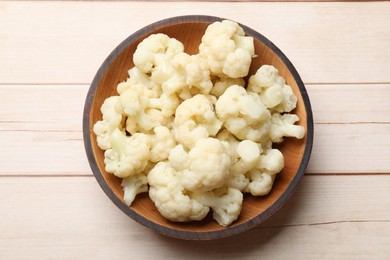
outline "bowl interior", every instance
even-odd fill
[[[285,167],[277,176],[272,190],[269,195],[261,197],[245,196],[241,214],[238,220],[228,228],[222,228],[209,216],[201,222],[181,223],[173,223],[163,218],[156,209],[147,194],[138,195],[131,208],[120,206],[128,215],[145,224],[142,218],[147,218],[146,225],[153,228],[153,224],[161,230],[175,230],[175,232],[187,232],[200,234],[221,231],[220,237],[224,236],[223,232],[237,228],[245,230],[264,220],[277,210],[288,197],[292,191],[290,186],[296,176],[304,155],[307,138],[300,140],[292,139],[286,139],[284,143],[279,146],[285,157]],[[121,180],[111,174],[105,172],[103,151],[97,146],[96,137],[92,130],[96,121],[101,120],[100,108],[104,100],[109,96],[116,95],[116,87],[118,83],[126,80],[128,76],[128,70],[134,66],[132,56],[139,42],[151,34],[156,33],[164,33],[179,40],[184,44],[186,52],[192,54],[197,53],[201,38],[210,21],[184,21],[180,23],[172,22],[158,26],[150,27],[143,31],[138,32],[123,42],[121,50],[114,51],[109,62],[105,62],[99,72],[98,81],[95,81],[96,87],[93,99],[90,105],[89,116],[89,137],[91,145],[91,151],[96,162],[99,172],[94,171],[96,175],[101,175],[102,179],[111,191],[108,195],[118,201],[123,201],[123,192],[120,184]],[[298,105],[294,111],[300,118],[299,124],[303,126],[307,133],[306,111],[302,96],[298,87],[299,83],[282,59],[276,53],[270,43],[265,43],[250,31],[245,32],[254,37],[255,49],[257,57],[253,59],[250,71],[250,75],[254,74],[259,67],[264,64],[270,64],[276,67],[281,75],[292,88],[298,99]],[[163,232],[175,236],[176,233]],[[185,238],[193,238],[189,235]]]

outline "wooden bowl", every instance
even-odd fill
[[[105,171],[103,151],[97,146],[96,137],[92,130],[95,122],[101,119],[100,107],[106,98],[113,95],[117,95],[116,90],[117,83],[127,80],[129,69],[134,66],[132,56],[138,44],[145,38],[151,34],[158,33],[164,33],[179,40],[184,44],[186,52],[192,54],[197,53],[201,38],[207,26],[212,22],[224,20],[220,18],[207,16],[181,16],[160,21],[147,26],[125,39],[107,58],[98,71],[90,87],[85,104],[83,121],[84,143],[91,168],[99,184],[110,199],[126,214],[138,222],[164,235],[185,239],[201,240],[222,238],[243,232],[259,224],[275,213],[286,201],[292,194],[305,171],[310,157],[313,139],[313,124],[312,113],[308,95],[301,79],[294,67],[284,54],[269,40],[257,32],[241,24],[240,25],[248,35],[254,37],[255,50],[257,57],[253,59],[249,75],[253,75],[262,64],[270,64],[276,67],[291,87],[298,98],[298,105],[294,112],[300,117],[299,124],[305,127],[306,133],[305,138],[300,141],[290,137],[279,147],[285,157],[285,167],[277,176],[272,190],[269,195],[260,197],[245,195],[242,210],[239,219],[230,226],[226,228],[219,226],[210,215],[200,222],[180,223],[172,223],[161,216],[146,193],[138,196],[130,208],[124,202],[120,179]]]

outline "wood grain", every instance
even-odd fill
[[[390,66],[390,35],[389,2],[339,3],[268,3],[152,2],[117,2],[0,1],[0,145],[0,249],[0,259],[116,258],[127,259],[136,255],[139,259],[208,258],[245,259],[388,259],[390,253],[389,164],[390,80],[388,70]],[[160,19],[194,12],[225,17],[237,20],[261,32],[279,46],[295,65],[306,84],[312,103],[316,128],[314,148],[309,170],[291,200],[267,222],[241,235],[220,241],[194,242],[189,243],[160,236],[131,220],[117,209],[106,197],[93,177],[84,153],[81,130],[82,109],[89,83],[106,56],[118,43],[143,26]]]
[[[246,259],[256,258],[260,255],[266,258],[278,258],[308,259],[320,255],[322,259],[349,258],[358,259],[386,259],[389,253],[390,211],[390,176],[305,176],[292,198],[273,218],[254,229],[241,235],[223,240],[200,242],[186,242],[161,236],[136,223],[117,209],[101,191],[93,177],[51,177],[39,178],[1,177],[0,182],[0,205],[2,209],[0,225],[0,240],[1,244],[0,259],[25,258],[27,249],[30,259],[55,258],[106,258],[115,255],[115,259],[125,259],[136,254],[138,259],[170,259],[182,256],[191,259],[207,258]],[[158,256],[151,252],[158,252]]]
[[[0,104],[0,131],[28,131],[67,132],[81,132],[82,124],[82,112],[89,85],[0,85],[0,97],[2,97]],[[364,128],[364,124],[371,123],[371,124],[390,123],[390,102],[388,102],[390,95],[390,84],[371,84],[331,85],[327,84],[315,85],[308,84],[306,87],[311,101],[315,124],[360,124]]]
[[[133,33],[148,24],[164,18],[186,14],[200,14],[220,16],[236,20],[260,32],[276,44],[290,59],[296,67],[305,82],[320,83],[390,82],[388,70],[390,66],[390,53],[386,51],[390,46],[390,20],[387,15],[390,2],[351,3],[248,3],[238,2],[229,4],[213,2],[116,2],[112,3],[100,2],[93,4],[86,2],[9,2],[0,2],[0,83],[90,83],[100,65],[107,56],[120,42]]]
[[[390,173],[390,166],[389,162],[390,154],[390,124],[356,123],[358,124],[315,124],[314,144],[311,159],[308,166],[307,173],[318,174],[348,174],[377,173],[386,174]],[[55,131],[0,131],[0,142],[3,146],[0,150],[0,175],[70,175],[91,174],[85,154],[81,132]]]

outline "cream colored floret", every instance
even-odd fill
[[[224,94],[220,96],[216,104],[216,112],[219,118],[224,122],[224,126],[234,135],[242,140],[247,139],[257,142],[265,138],[270,128],[270,113],[256,96],[247,93],[245,89],[241,86],[233,85],[226,90]]]
[[[217,134],[222,125],[222,123],[216,116],[212,102],[209,98],[201,94],[195,96],[182,102],[178,107],[176,111],[173,128],[175,137],[178,142],[181,143],[188,148],[192,148],[198,140],[213,136]]]
[[[96,122],[93,128],[93,130],[97,137],[97,141],[98,145],[102,150],[106,150],[111,148],[111,144],[109,140],[112,133],[115,129],[122,129],[122,122],[124,118],[119,108],[119,113],[118,110],[118,106],[120,106],[119,101],[119,96],[111,96],[104,101],[102,107],[101,105],[102,120]]]
[[[189,55],[185,53],[180,53],[173,58],[172,63],[175,73],[171,78],[162,84],[163,91],[168,94],[172,94],[174,93],[184,100],[196,95],[197,94],[209,94],[212,87],[212,83],[210,77],[210,73],[208,69],[205,61],[201,59],[199,55]]]
[[[185,191],[179,180],[176,171],[170,166],[168,162],[160,162],[148,173],[148,182],[150,186],[149,191],[149,196],[162,216],[172,221],[183,222],[197,220],[201,220],[206,216],[209,211],[209,208],[196,200],[192,199],[187,195],[185,195]]]
[[[254,142],[250,140],[243,140],[238,144],[236,148],[237,160],[232,166],[230,171],[231,175],[227,182],[228,187],[236,188],[241,191],[246,189],[250,181],[248,177],[245,174],[256,166],[258,162],[260,157],[260,153],[262,152],[260,144]]]
[[[245,82],[243,78],[234,78],[218,77],[215,81],[211,91],[210,94],[218,98],[225,92],[227,88],[233,85],[245,86]]]
[[[144,94],[143,90],[134,85],[133,87],[125,90],[120,95],[119,99],[122,109],[122,113],[127,116],[126,125],[126,130],[132,134],[139,132],[148,133],[152,131],[152,129],[158,126],[164,126],[171,127],[173,120],[173,115],[179,103],[179,101],[175,95],[168,96],[163,93],[159,98],[149,98]]]
[[[174,138],[173,133],[167,127],[163,126],[159,126],[153,129],[155,134],[151,137],[152,148],[151,146],[151,155],[150,160],[153,162],[157,162],[162,161],[167,159],[169,155],[169,152],[176,146],[176,142]]]
[[[285,80],[278,74],[278,70],[274,67],[270,65],[263,65],[257,70],[256,74],[251,76],[248,83],[248,91],[254,92],[259,94],[261,100],[267,108],[280,113],[285,112],[289,112],[293,110],[296,106],[297,98],[289,85],[285,84]]]
[[[201,203],[206,206],[212,208],[213,213],[213,217],[221,226],[226,227],[228,226],[236,220],[237,220],[241,210],[243,198],[243,194],[239,190],[232,188],[223,188],[212,191],[201,193],[196,193],[193,197]]]
[[[303,126],[298,125],[294,125],[299,119],[297,115],[293,114],[285,114],[281,115],[281,114],[276,113],[272,115],[271,122],[272,122],[270,131],[270,135],[272,142],[274,142],[279,143],[283,141],[283,137],[294,137],[298,139],[302,139],[304,135],[305,131]]]
[[[149,98],[146,97],[140,89],[134,87],[123,91],[119,97],[120,105],[121,103],[122,113],[127,116],[126,125],[126,129],[129,133],[134,134],[137,132],[148,132],[159,123],[154,121],[146,114],[146,110],[149,104]]]
[[[136,174],[125,178],[122,180],[121,185],[123,189],[124,193],[124,199],[126,203],[126,205],[131,206],[131,205],[135,198],[137,194],[138,194],[149,191],[148,190],[147,178],[145,175],[141,174]]]
[[[160,96],[162,92],[161,86],[152,80],[148,75],[144,73],[137,67],[134,67],[128,71],[129,77],[125,82],[122,82],[118,84],[117,88],[117,92],[120,94],[125,91],[132,88],[136,88],[140,90],[145,97],[150,98],[156,98]]]
[[[252,57],[254,57],[254,49],[253,38],[245,36],[243,29],[235,22],[224,20],[225,21],[212,23],[207,29],[202,39],[202,41],[199,47],[199,53],[202,58],[206,60],[210,70],[213,75],[222,76],[233,78],[245,77],[248,73]]]
[[[150,158],[150,138],[146,135],[141,133],[137,133],[131,136],[132,137],[127,137],[123,132],[116,128],[112,133],[109,138],[111,145],[111,149],[106,150],[104,154],[104,162],[106,166],[105,169],[107,172],[112,173],[117,176],[123,178],[136,174],[143,171],[146,167]]]
[[[158,82],[162,80],[162,78],[171,73],[169,65],[167,67],[167,61],[172,58],[179,53],[181,53],[184,51],[184,47],[182,43],[177,40],[166,35],[161,33],[157,34],[153,34],[146,38],[138,45],[136,50],[133,56],[134,65],[139,68],[139,70],[145,73],[155,73],[154,77],[152,77],[154,81]]]
[[[180,182],[184,188],[190,191],[209,191],[223,186],[230,173],[229,172],[231,164],[231,159],[228,154],[229,144],[214,138],[200,139],[191,150],[187,153],[180,144],[173,150],[169,156],[169,161],[176,170],[180,172]]]
[[[276,174],[282,170],[284,166],[284,156],[279,150],[275,149],[270,149],[265,152],[265,154],[261,155],[258,161],[256,166],[251,170],[248,173],[250,180],[250,182],[245,191],[249,192],[255,196],[260,196],[267,195],[271,191]]]

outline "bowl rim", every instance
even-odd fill
[[[183,16],[177,16],[161,20],[148,25],[142,28],[129,36],[116,47],[103,62],[93,79],[86,97],[83,114],[83,135],[85,151],[89,162],[90,167],[96,179],[100,186],[113,203],[127,215],[139,223],[161,234],[176,238],[192,240],[206,240],[223,238],[235,235],[248,230],[254,227],[267,219],[279,210],[282,206],[291,196],[296,189],[298,184],[305,172],[309,161],[312,149],[314,132],[313,118],[311,106],[308,94],[301,78],[294,66],[282,51],[274,44],[263,35],[247,26],[237,22],[243,29],[246,33],[259,40],[274,52],[282,61],[291,73],[296,82],[303,100],[306,112],[306,122],[307,126],[306,137],[306,143],[301,162],[293,179],[283,194],[269,207],[264,211],[255,217],[243,223],[219,230],[202,232],[192,231],[178,230],[160,225],[143,217],[125,204],[116,196],[105,181],[103,176],[100,171],[93,153],[90,135],[90,111],[91,107],[97,87],[106,70],[121,52],[140,37],[158,29],[163,27],[180,23],[197,22],[206,22],[210,23],[225,20],[231,20],[231,19],[205,15],[185,15]]]

